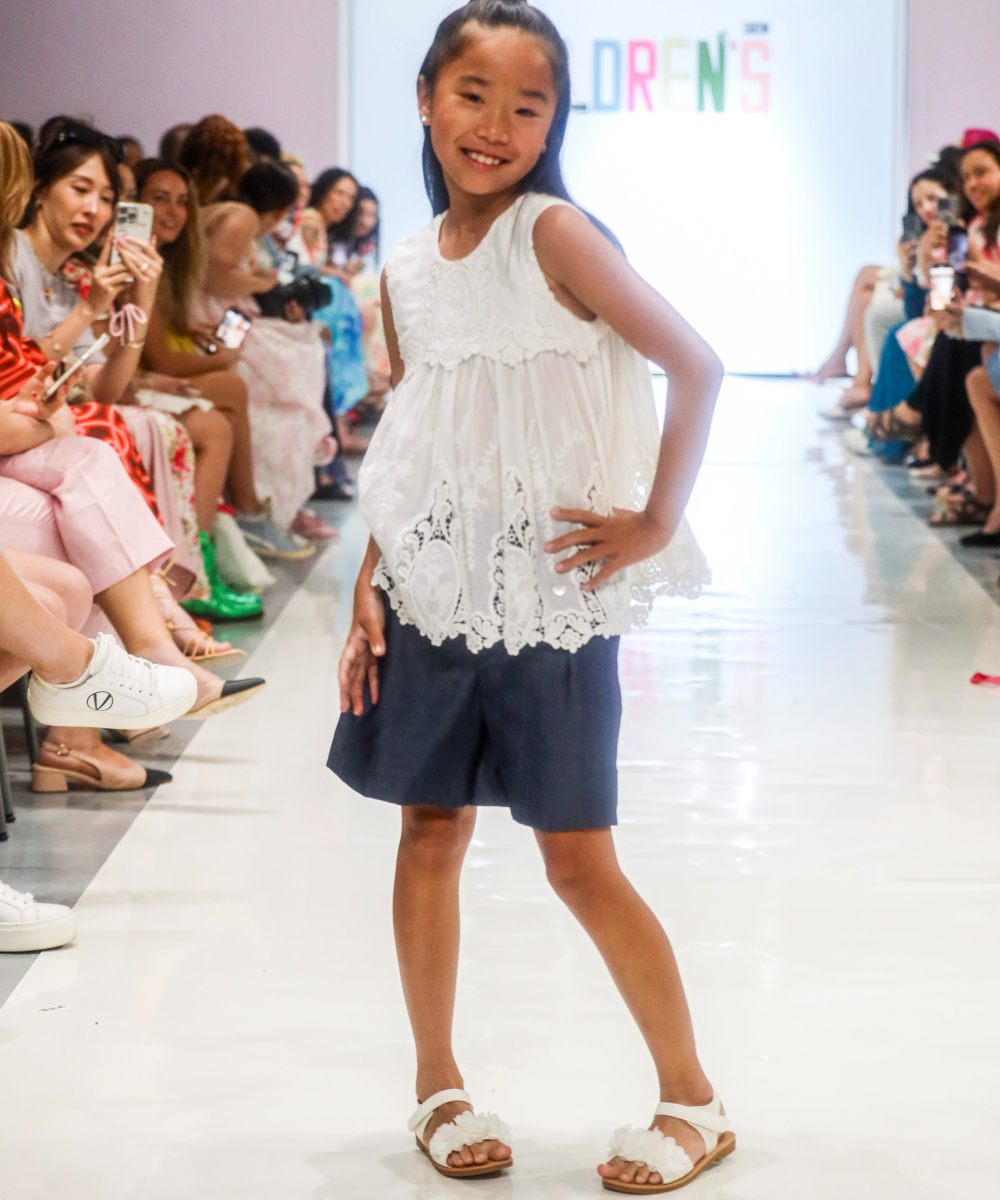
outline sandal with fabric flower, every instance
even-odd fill
[[[730,1122],[716,1096],[707,1106],[695,1107],[672,1103],[660,1103],[655,1115],[680,1119],[694,1128],[705,1143],[706,1153],[695,1163],[674,1138],[665,1135],[655,1129],[621,1128],[614,1134],[609,1147],[609,1162],[640,1163],[651,1173],[659,1176],[660,1182],[629,1183],[614,1179],[603,1179],[604,1188],[619,1193],[638,1195],[660,1194],[679,1189],[694,1181],[703,1171],[733,1153],[736,1147],[735,1135],[730,1131]]]
[[[453,1121],[439,1126],[426,1144],[423,1136],[435,1110],[448,1103],[472,1103],[469,1095],[461,1089],[449,1089],[434,1094],[418,1107],[408,1122],[408,1129],[415,1134],[417,1146],[430,1160],[435,1169],[443,1176],[455,1179],[475,1178],[499,1173],[513,1166],[512,1156],[500,1161],[491,1160],[484,1164],[456,1167],[449,1166],[449,1157],[463,1148],[494,1140],[509,1145],[511,1135],[508,1126],[492,1113],[463,1112]]]

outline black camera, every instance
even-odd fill
[[[267,292],[256,294],[255,299],[264,317],[284,318],[286,305],[296,301],[308,318],[315,311],[328,305],[332,299],[332,288],[314,275],[305,274],[285,285],[279,285]]]

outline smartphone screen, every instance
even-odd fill
[[[152,236],[154,215],[152,205],[134,202],[120,202],[117,207],[112,237],[126,236],[142,242],[149,242]],[[122,260],[116,246],[113,243],[109,261],[113,266]]]
[[[902,224],[902,241],[910,243],[919,241],[925,230],[925,226],[923,221],[917,213],[909,212],[904,216]]]
[[[957,272],[967,263],[969,252],[969,236],[966,230],[954,227],[949,232],[947,256],[947,261]]]
[[[215,332],[216,339],[225,347],[231,349],[239,349],[245,341],[252,327],[253,322],[250,316],[241,310],[234,308],[228,308],[224,314]]]

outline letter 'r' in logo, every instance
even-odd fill
[[[114,702],[113,697],[109,692],[99,691],[89,695],[87,699],[87,704],[90,709],[99,712],[103,712],[108,710],[112,707]]]

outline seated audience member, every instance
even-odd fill
[[[351,227],[351,236],[348,249],[347,273],[350,277],[350,286],[362,315],[364,339],[364,356],[369,385],[369,402],[379,406],[378,398],[385,396],[389,389],[391,372],[381,310],[380,253],[380,214],[378,197],[370,188],[360,187]]]
[[[0,689],[6,688],[30,669],[33,674],[28,696],[37,720],[51,724],[55,710],[60,718],[85,726],[114,727],[118,724],[130,725],[137,719],[152,725],[177,718],[195,698],[195,684],[188,671],[161,667],[128,656],[113,639],[100,634],[95,642],[75,632],[89,615],[92,597],[85,577],[69,565],[25,553],[0,554]],[[72,942],[76,931],[74,914],[65,906],[36,903],[32,894],[20,893],[0,882],[0,952],[32,952],[55,948]],[[96,689],[110,694],[115,702],[99,714],[87,702]]]
[[[902,311],[900,319],[870,338],[873,347],[878,346],[873,360],[879,363],[869,408],[873,414],[890,410],[911,395],[916,385],[915,366],[908,360],[899,336],[909,320],[925,320],[926,292],[919,284],[918,275],[923,274],[934,257],[944,251],[947,239],[947,225],[938,219],[939,206],[952,203],[957,182],[949,172],[936,166],[920,173],[910,182],[907,213],[904,219],[904,236],[898,244],[899,261],[898,289]],[[862,453],[868,449],[888,462],[901,462],[908,446],[907,441],[866,438],[859,431],[851,429],[845,436],[848,447]],[[877,302],[873,301],[866,318],[866,331],[874,321],[887,319],[887,311],[875,312]]]
[[[142,144],[135,136],[126,134],[120,136],[116,139],[122,150],[124,163],[133,171],[144,156]]]
[[[888,330],[903,320],[904,314],[895,268],[870,265],[861,270],[854,281],[839,341],[824,364],[811,377],[816,383],[848,375],[847,354],[852,347],[857,353],[857,372],[849,387],[843,392],[839,400],[820,415],[832,420],[849,420],[853,413],[865,408],[870,402],[873,384]],[[957,148],[947,147],[940,152],[934,171],[949,191],[958,191],[958,177],[954,157]]]
[[[369,393],[369,381],[365,367],[363,322],[360,309],[350,287],[353,277],[346,271],[346,262],[350,255],[350,228],[358,196],[358,183],[348,171],[334,167],[321,172],[311,188],[310,206],[302,215],[300,238],[309,262],[318,267],[332,290],[331,302],[316,312],[313,318],[325,326],[329,334],[328,371],[332,411],[338,442],[343,453],[363,453],[368,443],[352,431],[351,415]],[[331,242],[331,235],[342,238],[342,244]]]
[[[205,117],[190,129],[185,138],[177,160],[189,173],[194,182],[199,203],[204,206],[233,198],[237,185],[250,163],[249,149],[242,131],[226,118],[216,114]]]
[[[275,136],[267,130],[257,127],[252,127],[243,131],[252,161],[257,162],[263,160],[268,160],[279,162],[283,161],[283,156],[281,144]]]
[[[181,150],[188,134],[193,127],[190,123],[181,123],[170,128],[162,135],[158,149],[158,156],[162,159],[172,162],[179,162]]]
[[[232,450],[226,482],[230,497],[238,512],[254,521],[258,545],[266,544],[271,557],[301,557],[301,548],[273,524],[256,490],[247,385],[236,370],[242,350],[229,348],[215,340],[215,326],[194,326],[192,310],[203,279],[206,253],[197,198],[185,168],[156,159],[140,163],[137,174],[140,199],[154,208],[154,234],[165,264],[156,304],[150,316],[143,360],[150,370],[188,381],[199,396],[207,398],[232,426]]]
[[[982,301],[982,307],[956,304],[942,320],[949,333],[983,344],[983,365],[973,369],[967,377],[966,386],[985,460],[979,464],[977,486],[984,496],[992,495],[993,502],[979,530],[962,538],[962,544],[969,548],[1000,549],[1000,310],[1000,263],[986,258],[969,268],[976,299]]]
[[[103,240],[113,212],[115,143],[87,126],[47,123],[49,139],[41,144],[35,156],[36,182],[26,228],[18,235],[12,269],[22,297],[27,332],[39,340],[54,360],[70,345],[78,354],[89,347],[98,329],[115,332],[102,365],[88,376],[94,403],[74,406],[73,415],[79,432],[108,441],[118,449],[140,487],[155,494],[158,510],[179,550],[178,564],[201,583],[189,599],[204,615],[228,619],[260,616],[260,597],[243,597],[228,590],[213,570],[208,580],[198,531],[211,531],[232,448],[229,424],[220,413],[191,410],[178,421],[173,410],[165,411],[150,383],[138,393],[134,386],[148,318],[156,297],[163,261],[149,243],[116,240],[120,264],[109,263],[110,237],[94,266],[81,265],[80,257]]]
[[[79,437],[63,405],[65,388],[48,402],[41,393],[52,370],[40,348],[22,334],[20,307],[14,305],[4,284],[0,284],[0,319],[5,334],[0,349],[0,398],[13,401],[0,412],[0,543],[74,564],[86,574],[92,591],[131,651],[171,666],[190,666],[173,641],[154,597],[147,568],[162,563],[174,548],[113,450],[97,441]],[[35,776],[66,782],[67,757],[73,752],[75,780],[87,775],[108,788],[143,786],[143,769],[103,745],[94,730],[57,729]],[[13,223],[31,192],[30,162],[24,145],[7,125],[0,126],[0,278],[7,278]],[[227,690],[216,677],[192,665],[199,691],[198,715],[206,716],[230,706],[229,698],[249,689]]]
[[[927,439],[929,457],[947,476],[954,472],[963,455],[968,468],[969,487],[952,494],[942,493],[943,510],[936,523],[954,524],[981,521],[994,505],[992,476],[966,390],[966,378],[982,361],[981,343],[951,338],[940,330],[940,320],[931,324],[919,344],[913,341],[913,331],[906,328],[897,337],[910,339],[904,346],[920,377],[913,393],[906,401],[871,418],[868,431],[877,438],[896,437],[915,442],[922,434]],[[969,226],[969,258],[972,263],[1000,262],[997,233],[1000,222],[1000,142],[979,142],[961,152],[960,167],[963,191],[972,217]],[[967,299],[975,302],[975,288]]]
[[[262,264],[262,239],[286,219],[299,190],[293,175],[279,163],[262,162],[249,169],[238,184],[238,201],[209,205],[202,214],[208,249],[208,262],[203,293],[194,312],[194,319],[215,326],[232,305],[253,315],[253,325],[235,367],[249,387],[251,433],[257,486],[268,499],[269,516],[282,532],[293,528],[307,537],[325,535],[326,526],[316,525],[302,509],[314,490],[313,466],[335,454],[329,420],[324,412],[325,358],[319,331],[296,306],[286,310],[287,319],[261,316],[255,295],[270,292],[277,284],[277,271]],[[239,514],[238,521],[250,545],[266,557],[271,544],[258,533],[266,527],[266,515]]]
[[[154,596],[149,574],[166,560],[174,548],[121,467],[118,457],[104,443],[73,434],[60,436],[58,403],[47,404],[21,389],[17,404],[0,410],[0,546],[72,564],[82,572],[93,595],[129,651],[162,665],[189,669],[197,685],[197,701],[189,716],[205,718],[249,698],[264,685],[260,680],[227,684],[186,659],[172,639]],[[35,791],[64,791],[70,781],[105,790],[128,790],[149,785],[150,776],[139,765],[103,745],[94,729],[51,727],[32,772]]]

